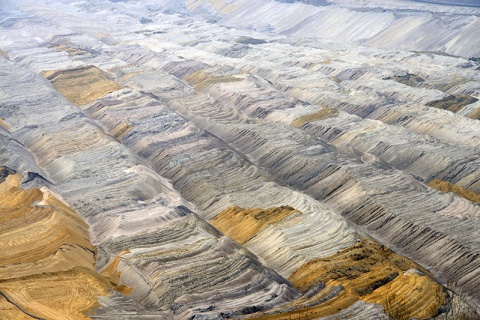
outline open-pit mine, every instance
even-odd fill
[[[317,319],[336,320],[480,319],[480,2],[473,0],[360,0],[0,0],[0,319],[98,320],[241,319]]]

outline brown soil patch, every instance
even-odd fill
[[[83,105],[102,97],[109,93],[122,89],[123,86],[112,80],[110,75],[94,66],[88,66],[74,69],[46,71],[42,73],[43,76],[52,82],[53,87],[69,101],[77,105]]]
[[[442,99],[429,102],[426,105],[428,106],[451,111],[455,113],[461,110],[465,106],[477,102],[478,100],[477,98],[467,95],[450,95]]]
[[[294,120],[290,125],[294,126],[295,127],[300,127],[304,124],[308,122],[311,122],[325,119],[327,118],[336,117],[340,114],[337,110],[327,107],[323,107],[322,109],[314,113],[310,114],[304,115]]]
[[[480,194],[462,187],[456,185],[439,179],[434,179],[427,184],[427,186],[431,187],[446,193],[451,192],[455,193],[456,194],[461,197],[476,203],[480,204]]]
[[[226,235],[240,244],[244,243],[250,239],[263,228],[270,224],[276,223],[299,211],[289,206],[284,206],[265,209],[256,208],[250,209],[244,209],[237,206],[233,206],[223,211],[210,221],[211,224]]]
[[[426,79],[420,76],[412,74],[407,74],[403,75],[397,75],[393,77],[389,77],[384,80],[393,80],[400,83],[413,87],[415,87],[419,84],[425,81]]]
[[[203,70],[198,70],[183,79],[197,90],[202,90],[213,84],[229,82],[238,82],[243,80],[242,78],[238,78],[229,75],[225,76],[218,76],[206,74]]]

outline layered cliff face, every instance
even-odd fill
[[[45,274],[56,297],[76,277],[92,285],[67,313],[90,311],[98,318],[117,319],[323,318],[344,319],[429,318],[449,308],[452,295],[478,309],[480,277],[479,241],[480,133],[476,115],[480,110],[479,65],[474,61],[432,52],[390,51],[359,46],[349,40],[374,41],[387,27],[404,24],[425,28],[419,22],[430,9],[434,25],[439,13],[453,35],[465,36],[459,15],[476,12],[471,8],[414,7],[422,12],[408,16],[401,4],[388,4],[388,11],[341,7],[320,7],[301,3],[259,2],[254,13],[250,1],[164,1],[103,1],[80,3],[24,0],[1,9],[0,47],[7,53],[0,58],[1,69],[0,146],[1,174],[11,186],[15,172],[24,173],[25,197],[15,197],[22,208],[75,210],[85,219],[94,249],[86,240],[86,224],[74,223],[69,250],[50,256],[66,238],[59,228],[68,228],[70,216],[53,225],[35,244],[42,247],[20,257],[35,257],[39,270],[60,267]],[[23,311],[3,301],[6,312],[29,312],[42,304],[54,309],[35,292],[25,299],[18,281],[38,281],[28,268],[10,266],[19,276],[0,285],[26,305]],[[42,191],[33,188],[46,185],[72,207],[44,201]],[[323,41],[315,30],[331,30],[330,37],[348,42]],[[333,32],[340,20],[344,25],[344,38]],[[285,35],[303,34],[308,28],[313,39]],[[78,258],[58,261],[66,252]],[[5,227],[15,220],[6,214]],[[432,35],[432,48],[439,45]],[[355,27],[368,21],[364,29]]]

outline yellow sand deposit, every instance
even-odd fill
[[[42,73],[43,76],[52,82],[53,87],[69,101],[77,105],[83,105],[102,97],[109,93],[122,89],[124,87],[111,79],[110,75],[93,66],[86,66],[80,68],[64,70],[58,70],[46,71]]]
[[[206,74],[202,69],[191,74],[183,79],[197,90],[202,90],[213,84],[219,83],[234,82],[242,81],[244,79],[235,77],[230,75],[224,76],[219,76]]]
[[[8,53],[0,49],[0,56],[2,56],[8,59],[9,59],[9,57]]]
[[[413,262],[370,240],[362,240],[330,257],[310,261],[293,273],[289,279],[294,286],[302,292],[307,292],[320,283],[324,283],[327,287],[308,299],[304,297],[275,310],[254,316],[255,319],[312,319],[337,313],[359,300],[378,303],[383,305],[387,313],[400,319],[418,318],[425,319],[434,315],[445,299],[442,288],[431,277],[420,272],[411,272],[406,270],[421,268]],[[324,302],[316,305],[312,305],[315,301],[319,301],[339,286],[344,287],[340,292]]]
[[[96,249],[89,241],[87,224],[71,209],[45,189],[35,189],[25,190],[20,187],[21,181],[20,175],[16,174],[8,176],[0,186],[0,293],[0,319],[32,319],[28,314],[45,319],[89,319],[85,313],[98,306],[98,296],[108,295],[113,284],[94,270]]]
[[[219,214],[209,222],[214,226],[228,236],[240,244],[242,244],[246,242],[267,225],[276,223],[298,211],[289,206],[276,207],[267,209],[254,208],[252,209],[244,209],[237,206],[232,206]]]
[[[311,122],[320,120],[332,117],[336,117],[340,114],[337,110],[327,107],[323,107],[322,109],[314,113],[310,114],[304,115],[294,120],[290,125],[294,126],[295,127],[300,127],[304,124],[308,122]]]
[[[478,108],[476,109],[467,116],[472,119],[480,120],[480,108]]]
[[[119,140],[122,140],[125,135],[129,133],[133,128],[130,124],[123,122],[121,123],[120,123],[110,131],[110,134]]]
[[[475,203],[479,203],[480,205],[480,194],[462,187],[456,185],[439,179],[434,179],[427,184],[428,186],[436,189],[446,193],[451,192],[455,193],[459,196],[471,201]]]
[[[48,47],[53,47],[56,51],[69,53],[68,54],[68,55],[73,57],[74,56],[84,55],[88,54],[88,52],[80,48],[73,46],[75,45],[70,45],[58,44],[56,45],[52,45]]]
[[[0,126],[7,130],[11,129],[10,128],[7,123],[3,120],[4,119],[0,117]]]

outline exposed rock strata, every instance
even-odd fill
[[[25,2],[18,3],[18,21],[2,20],[2,47],[9,52],[10,60],[0,57],[2,106],[0,112],[10,132],[1,129],[2,163],[20,172],[38,173],[89,222],[93,244],[100,246],[97,268],[124,293],[100,299],[103,307],[95,313],[106,318],[217,318],[262,312],[265,316],[280,317],[282,313],[328,315],[338,311],[337,318],[379,319],[386,317],[378,303],[386,304],[387,292],[412,292],[438,292],[439,287],[427,277],[395,266],[381,267],[373,280],[387,283],[376,292],[362,292],[363,301],[339,287],[340,282],[321,287],[328,279],[315,282],[315,290],[303,294],[288,279],[298,270],[349,249],[365,232],[426,268],[441,281],[478,307],[479,270],[478,205],[469,200],[429,188],[424,183],[436,178],[464,189],[462,194],[480,191],[479,163],[480,134],[476,120],[469,118],[480,110],[478,101],[464,106],[456,114],[426,105],[451,95],[480,96],[476,62],[430,52],[395,52],[321,40],[285,38],[274,34],[224,28],[197,17],[162,13],[160,8],[184,10],[179,2],[119,2],[99,1],[90,7],[66,2]],[[299,210],[257,223],[241,237],[242,247],[207,223],[232,206],[263,209],[287,205]],[[223,15],[221,24],[236,20],[248,7],[248,2],[227,3],[195,1],[185,5],[194,12]],[[366,18],[373,22],[378,13],[361,13],[336,8],[333,16],[351,16],[350,26]],[[429,316],[443,299],[418,299],[423,307],[409,305],[409,309],[426,310]],[[280,4],[299,19],[305,19],[303,4]],[[404,73],[418,75],[419,79],[403,83],[394,77]],[[267,0],[261,7],[266,12],[279,4]],[[54,86],[38,75],[45,70],[59,70],[47,74]],[[384,12],[390,22],[397,26],[402,24]],[[257,41],[238,41],[240,35]],[[86,54],[71,54],[79,47]],[[327,275],[322,268],[315,276]],[[443,22],[455,22],[451,15]],[[70,104],[59,93],[79,106]],[[328,297],[325,306],[318,302]]]
[[[52,188],[61,193],[79,211],[85,216],[91,228],[92,241],[101,249],[97,268],[109,279],[115,279],[117,271],[121,273],[117,288],[130,296],[116,296],[101,300],[104,308],[97,313],[111,315],[115,318],[126,317],[133,312],[139,315],[183,318],[198,315],[217,317],[221,314],[239,315],[272,308],[300,295],[288,282],[273,271],[260,264],[253,255],[216,231],[185,206],[191,206],[181,199],[166,180],[142,164],[126,148],[87,119],[74,106],[64,107],[65,101],[56,108],[54,101],[61,101],[40,77],[32,75],[28,80],[28,84],[39,88],[35,91],[36,101],[41,101],[47,107],[43,110],[48,116],[36,118],[37,130],[22,130],[20,121],[12,130],[12,134],[23,141],[25,146],[37,156],[39,166],[45,168],[42,174],[53,183]],[[27,71],[8,64],[4,68],[10,70],[10,78],[20,86]],[[12,102],[15,98],[15,92],[6,88],[6,97]],[[11,123],[15,123],[16,115],[12,114],[8,116]]]

